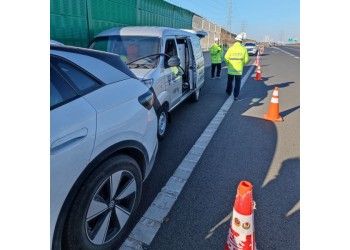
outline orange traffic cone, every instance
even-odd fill
[[[260,53],[258,50],[258,54],[254,63],[255,67],[256,66],[260,65],[259,61],[260,59]]]
[[[253,210],[254,204],[252,191],[253,187],[251,183],[247,181],[241,181],[237,189],[236,199],[235,199],[233,211],[232,218],[228,235],[226,244],[225,245],[225,250],[256,250],[255,238],[254,221],[254,215]]]
[[[271,99],[270,104],[268,111],[268,113],[264,115],[264,119],[274,121],[282,122],[283,120],[279,113],[278,87],[275,87],[274,92],[273,90],[273,95]]]
[[[255,80],[261,80],[261,68],[259,64],[257,67],[257,68]]]

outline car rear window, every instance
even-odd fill
[[[78,93],[83,94],[91,91],[101,86],[101,84],[94,79],[71,64],[66,61],[55,58],[52,62],[55,66],[60,72],[70,83],[73,87]]]
[[[70,85],[58,74],[58,72],[51,67],[50,68],[50,108],[52,109],[71,100],[76,98],[78,96],[77,95]]]
[[[57,46],[51,45],[50,48],[58,51],[70,53],[73,53],[77,55],[81,55],[90,56],[100,60],[105,63],[109,64],[109,65],[123,73],[127,76],[133,78],[138,79],[134,73],[126,66],[120,58],[120,57],[114,54],[110,53],[103,53],[97,50],[91,49],[85,49],[76,47],[62,46]],[[52,52],[55,54],[57,53]],[[68,54],[65,55],[68,56]]]

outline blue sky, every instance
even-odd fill
[[[247,38],[253,39],[259,41],[263,41],[266,35],[270,40],[287,42],[289,38],[294,38],[300,40],[300,0],[294,0],[232,0],[232,9],[231,32],[235,34],[245,31],[247,34]],[[227,27],[228,17],[228,0],[165,0],[165,1],[189,10],[225,28]]]

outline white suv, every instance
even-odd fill
[[[131,224],[140,201],[143,182],[152,169],[158,148],[157,129],[157,117],[153,107],[154,95],[125,65],[117,55],[86,49],[67,46],[51,45],[50,50],[50,233],[52,249],[116,249],[123,241],[127,227]]]
[[[257,55],[258,53],[258,47],[256,43],[252,42],[248,42],[244,44],[244,46],[247,50],[249,55]]]

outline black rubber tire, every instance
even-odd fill
[[[165,137],[167,131],[168,123],[168,114],[167,109],[163,106],[159,109],[158,114],[157,131],[157,136],[159,140],[163,140]],[[160,124],[161,122],[161,126]]]
[[[62,249],[75,250],[107,250],[118,249],[125,239],[125,234],[130,226],[133,222],[140,200],[142,191],[142,176],[137,162],[132,158],[126,155],[117,155],[104,162],[92,172],[79,189],[68,214],[63,231],[62,242]],[[108,218],[107,236],[111,238],[100,244],[93,243],[94,233],[99,233],[99,229],[103,227],[102,223]],[[95,206],[96,203],[103,204],[107,207],[105,211],[95,216],[95,220],[87,220],[88,208]],[[117,208],[122,207],[129,214],[123,227],[119,223],[121,217],[117,217]],[[126,190],[126,186],[131,187],[131,190],[135,189],[135,192],[118,200],[118,195],[123,196],[122,190]],[[109,183],[113,183],[112,175],[117,176],[116,172],[121,175],[117,186],[109,185]],[[113,199],[109,199],[111,192],[111,187],[118,187],[113,194]],[[88,228],[87,223],[91,223]],[[110,217],[105,214],[109,213]]]

